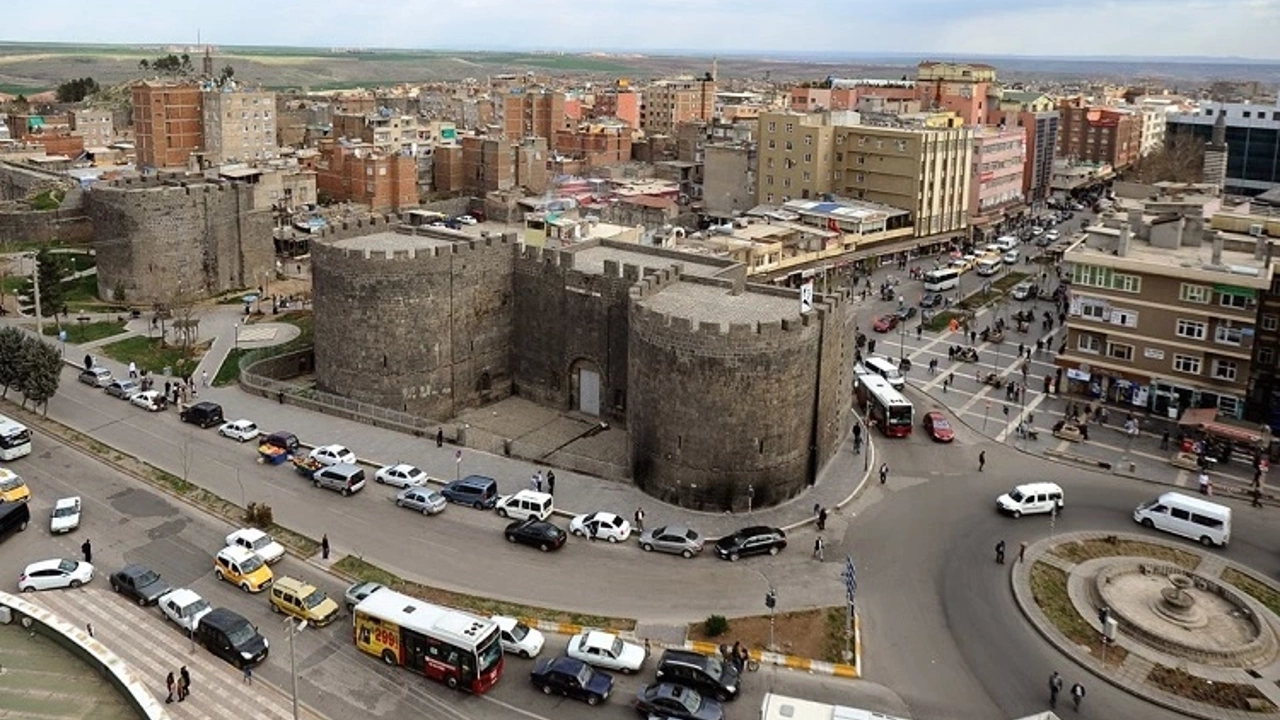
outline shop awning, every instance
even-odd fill
[[[1261,433],[1237,426],[1216,421],[1217,410],[1212,408],[1187,409],[1179,421],[1179,426],[1193,426],[1206,433],[1236,442],[1260,445],[1264,440]]]
[[[1243,297],[1246,298],[1256,298],[1258,293],[1256,289],[1223,284],[1214,284],[1214,290],[1222,295]]]

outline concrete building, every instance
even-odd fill
[[[275,93],[266,91],[239,90],[230,85],[222,88],[214,87],[203,92],[202,107],[205,162],[214,165],[260,161],[278,156]]]
[[[632,129],[640,129],[640,97],[635,91],[629,88],[615,88],[596,95],[592,115],[594,119],[616,118]]]
[[[386,106],[375,111],[364,113],[334,113],[333,118],[333,136],[370,144],[382,152],[415,154],[420,142],[420,128],[417,116],[397,112]]]
[[[416,161],[408,155],[384,153],[371,144],[331,138],[320,142],[320,156],[316,165],[317,192],[327,195],[329,199],[342,202],[351,202],[367,206],[374,212],[406,209],[418,205]]]
[[[1023,174],[1023,193],[1027,203],[1036,206],[1048,200],[1052,189],[1053,168],[1059,133],[1060,115],[1056,108],[1056,102],[1045,94],[1029,92],[997,91],[993,90],[988,105],[989,110],[987,124],[1023,128],[1026,133],[1026,149]]]
[[[202,105],[204,94],[197,84],[172,84],[157,82],[143,82],[132,86],[133,121],[138,168],[165,168],[186,167],[192,154],[202,151],[204,146]]]
[[[1059,104],[1060,128],[1058,135],[1057,157],[1069,160],[1108,164],[1117,171],[1127,168],[1138,159],[1141,146],[1142,117],[1133,112],[1117,108],[1087,105],[1080,97],[1063,101]]]
[[[820,198],[832,191],[833,165],[833,131],[829,114],[801,114],[785,112],[761,113],[759,120],[760,136],[758,151],[757,189],[756,200],[758,204],[778,205],[794,198]]]
[[[756,205],[757,189],[757,144],[753,142],[713,142],[704,145],[704,168],[702,190],[704,211],[713,218],[730,218]]]
[[[679,123],[698,120],[709,123],[714,116],[716,93],[716,80],[709,75],[702,78],[684,78],[658,81],[643,90],[640,112],[640,127],[647,135],[662,134],[674,134]]]
[[[1280,188],[1280,104],[1230,103],[1205,103],[1193,113],[1170,113],[1167,118],[1167,135],[1186,134],[1206,143],[1211,140],[1214,124],[1219,116],[1223,117],[1227,153],[1225,188],[1228,193],[1253,196],[1275,188]]]
[[[1206,228],[1205,211],[1209,198],[1168,196],[1143,202],[1118,201],[1124,214],[1106,217],[1063,254],[1072,280],[1065,347],[1056,362],[1066,375],[1063,388],[1174,418],[1188,408],[1215,408],[1228,417],[1242,417],[1248,392],[1259,297],[1271,288],[1273,271],[1265,238]]]
[[[986,122],[988,111],[988,96],[993,85],[996,81],[996,68],[984,64],[923,61],[917,66],[916,92],[923,109],[934,110],[949,110],[959,115],[966,126],[979,125]]]
[[[115,139],[113,112],[110,108],[96,107],[91,106],[72,110],[69,114],[70,130],[83,138],[85,147],[100,148],[110,145]]]
[[[559,132],[573,129],[565,111],[565,96],[561,92],[544,88],[527,88],[518,87],[510,90],[501,96],[501,122],[504,134],[510,141],[514,142],[526,137],[541,137],[552,143]]]
[[[971,178],[969,222],[975,228],[986,232],[1024,208],[1023,179],[1026,156],[1025,129],[1021,127],[978,126],[974,131],[974,145]]]
[[[1140,158],[1151,154],[1164,147],[1166,131],[1166,121],[1167,111],[1164,107],[1140,105],[1134,108],[1141,118],[1139,153]]]

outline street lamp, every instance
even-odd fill
[[[305,619],[296,621],[292,618],[286,618],[284,624],[289,643],[292,691],[292,720],[298,720],[298,697],[296,664],[294,646],[294,636],[302,632],[309,625]]]

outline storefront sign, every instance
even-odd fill
[[[1257,298],[1257,289],[1239,287],[1223,284],[1214,284],[1214,291],[1227,296],[1235,296],[1249,298]]]

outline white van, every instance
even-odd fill
[[[1002,258],[997,257],[984,257],[977,262],[977,267],[976,271],[979,276],[989,277],[998,273],[1004,264]]]
[[[1156,529],[1195,540],[1206,546],[1226,547],[1230,539],[1231,523],[1231,511],[1229,507],[1175,492],[1168,492],[1151,501],[1144,503],[1136,508],[1133,515],[1135,521],[1148,528]]]
[[[996,239],[994,243],[996,245],[1004,252],[1016,249],[1019,245],[1019,241],[1017,237],[1010,235],[1006,235]]]
[[[881,376],[895,389],[902,389],[905,384],[905,380],[895,365],[886,358],[878,356],[871,356],[863,361],[862,365],[869,373],[873,373]]]
[[[1025,514],[1047,514],[1056,511],[1060,513],[1064,507],[1064,496],[1062,488],[1055,483],[1039,482],[1025,484],[1017,486],[1007,493],[1000,495],[996,501],[997,510],[1017,518]]]
[[[526,489],[519,491],[513,495],[499,497],[496,504],[495,509],[500,516],[517,520],[524,520],[530,518],[535,518],[540,521],[546,520],[553,512],[553,496],[549,494]]]

